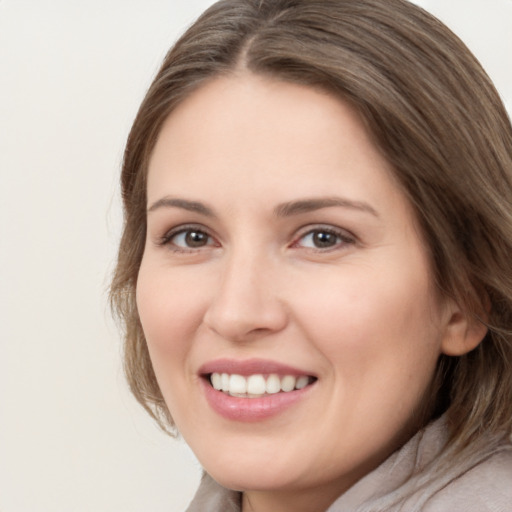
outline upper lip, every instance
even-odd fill
[[[315,377],[315,375],[308,371],[275,361],[254,358],[245,360],[239,360],[223,358],[210,361],[201,366],[199,370],[199,375],[206,375],[214,373],[221,373],[236,374],[246,376],[257,374],[276,374],[278,375],[309,376]]]

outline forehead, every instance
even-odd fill
[[[357,112],[345,102],[323,91],[296,84],[246,74],[214,79],[197,90],[181,103],[164,122],[150,161],[148,181],[148,202],[155,201],[163,194],[186,194],[195,193],[232,200],[228,194],[236,189],[239,194],[248,189],[282,201],[293,199],[285,196],[311,196],[311,191],[320,195],[332,194],[333,186],[345,195],[364,195],[365,199],[379,202],[383,198],[371,197],[386,195],[390,201],[399,193],[390,166],[373,143]]]

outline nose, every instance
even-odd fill
[[[288,316],[284,301],[279,298],[279,285],[275,277],[277,269],[264,258],[260,258],[256,255],[240,255],[234,255],[225,262],[218,279],[219,284],[207,309],[204,316],[204,322],[210,329],[223,338],[233,341],[247,341],[277,332],[285,328],[288,321]]]

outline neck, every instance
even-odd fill
[[[325,512],[329,507],[342,493],[343,489],[338,488],[334,489],[318,489],[312,492],[306,490],[302,491],[280,491],[276,492],[262,491],[248,491],[243,493],[242,502],[242,512]]]
[[[399,447],[403,445],[410,436],[410,431],[404,431],[393,442],[349,472],[342,474],[339,478],[325,482],[313,484],[308,487],[298,487],[276,490],[248,490],[243,492],[242,503],[242,512],[325,512],[332,503],[363,477],[373,471]]]

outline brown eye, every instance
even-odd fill
[[[187,250],[188,249],[197,249],[214,244],[213,243],[213,239],[205,232],[199,229],[191,228],[183,229],[166,237],[165,244],[169,244],[179,249]]]
[[[334,246],[338,243],[339,237],[332,233],[323,231],[313,232],[312,239],[313,245],[318,248],[326,248]]]
[[[185,242],[188,247],[195,248],[204,246],[208,244],[209,236],[205,233],[200,231],[190,230],[185,233]]]
[[[354,239],[349,236],[344,232],[340,232],[333,229],[320,228],[311,230],[302,236],[296,244],[296,246],[302,247],[310,249],[323,250],[339,247],[354,243]]]

